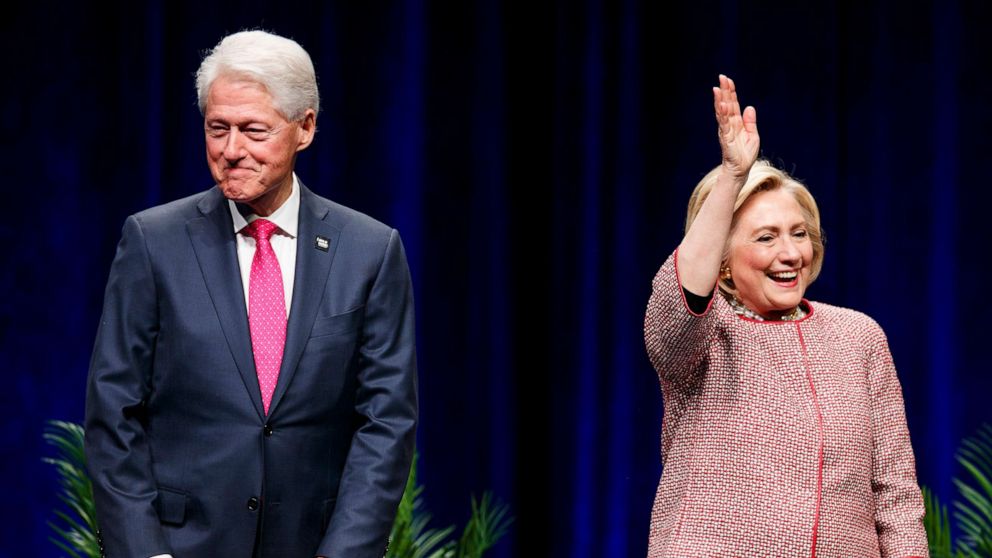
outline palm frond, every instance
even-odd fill
[[[414,558],[426,558],[437,555],[439,552],[442,557],[448,551],[451,545],[445,542],[454,530],[454,526],[450,526],[443,529],[431,529],[423,532],[415,540],[414,545],[415,547]]]
[[[99,543],[96,536],[97,528],[92,486],[86,469],[83,445],[84,433],[80,425],[62,421],[49,421],[42,436],[47,442],[56,448],[57,458],[43,458],[42,461],[55,467],[59,480],[61,490],[58,496],[69,511],[54,510],[59,523],[48,522],[54,534],[50,539],[54,544],[75,558],[95,558],[100,556]]]
[[[961,533],[957,547],[962,556],[992,556],[992,426],[984,424],[975,436],[964,439],[956,456],[957,461],[963,468],[966,474],[964,479],[954,478],[953,482],[963,499],[954,503],[954,516]]]
[[[445,541],[450,535],[454,528],[450,527],[443,529],[427,529],[431,516],[423,510],[422,493],[424,487],[417,485],[417,473],[419,454],[415,451],[406,486],[398,508],[397,515],[391,532],[389,545],[385,558],[444,558]],[[439,556],[436,552],[443,552]]]
[[[951,527],[946,506],[941,505],[939,498],[926,487],[922,487],[925,510],[924,525],[929,543],[930,554],[931,558],[957,558],[953,550],[953,544],[951,532]]]
[[[481,558],[485,552],[493,546],[507,531],[513,519],[508,515],[508,507],[502,503],[494,503],[492,493],[486,492],[478,502],[473,495],[471,502],[472,512],[458,545],[458,558]]]
[[[419,454],[415,453],[406,487],[400,503],[392,531],[386,558],[481,558],[507,531],[512,520],[507,505],[494,503],[492,494],[487,492],[480,501],[471,498],[471,516],[458,542],[448,541],[454,530],[454,526],[438,529],[427,529],[431,517],[423,508],[422,495],[423,487],[418,485],[417,478]]]
[[[61,540],[54,537],[49,537],[49,540],[54,544],[74,558],[88,558],[91,556],[88,554],[82,556],[73,549]],[[54,530],[59,532],[58,528],[49,522],[48,525]]]

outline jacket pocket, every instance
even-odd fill
[[[364,305],[352,310],[336,315],[316,318],[312,327],[310,337],[316,337],[346,333],[353,331],[359,328],[364,318]]]
[[[165,524],[180,525],[184,523],[187,499],[187,494],[183,492],[165,487],[158,486],[158,494],[155,501],[155,507],[159,517],[160,522]]]

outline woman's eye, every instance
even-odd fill
[[[793,233],[793,235],[797,238],[807,238],[808,236],[808,232],[804,230],[798,230]]]
[[[770,242],[775,238],[771,235],[763,235],[756,240],[759,242],[766,243]]]

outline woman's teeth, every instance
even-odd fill
[[[797,277],[798,273],[795,271],[788,271],[784,272],[769,273],[768,276],[774,280],[779,281],[787,282],[793,280]]]

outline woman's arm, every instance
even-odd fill
[[[875,519],[882,556],[901,557],[927,556],[928,545],[923,524],[924,507],[915,472],[915,461],[906,420],[901,389],[885,335],[876,323],[869,337],[870,348],[868,378],[871,401],[871,413],[873,444],[872,473],[872,488],[875,498]]]
[[[730,78],[720,75],[720,87],[713,88],[714,107],[719,129],[719,138],[723,154],[722,172],[715,187],[704,203],[680,246],[662,266],[655,278],[645,317],[645,341],[648,354],[662,381],[681,381],[691,377],[711,337],[715,322],[707,306],[702,308],[686,299],[685,292],[705,297],[710,305],[731,224],[736,197],[756,159],[759,142],[754,108],[749,107],[741,114],[733,82]]]
[[[696,295],[706,295],[712,292],[718,278],[724,251],[730,231],[736,197],[745,183],[750,170],[757,157],[760,143],[756,122],[756,111],[750,105],[741,112],[733,80],[726,76],[719,75],[719,87],[713,87],[714,108],[718,126],[718,135],[722,153],[722,168],[716,184],[704,202],[681,244],[678,251],[679,276],[683,287]]]

